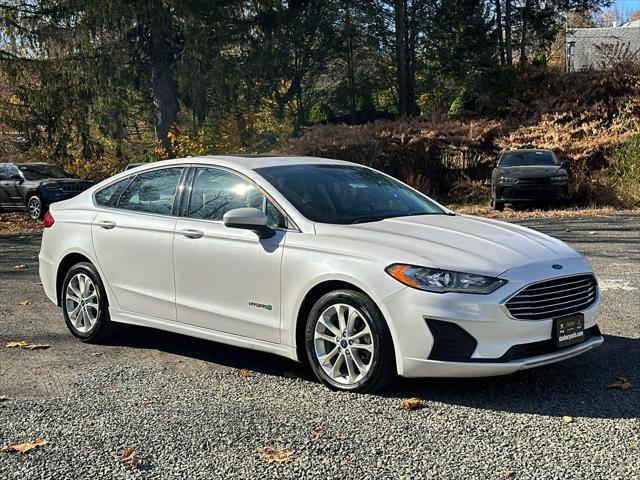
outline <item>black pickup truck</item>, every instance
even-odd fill
[[[93,182],[74,178],[68,174],[60,167],[44,163],[0,163],[0,211],[26,211],[31,219],[41,219],[51,203],[71,198],[93,185]]]

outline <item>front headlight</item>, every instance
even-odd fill
[[[418,289],[437,293],[454,292],[474,294],[487,294],[492,292],[506,283],[506,280],[481,275],[423,267],[403,264],[392,264],[385,269],[387,273],[400,282],[408,286]]]
[[[555,176],[551,177],[551,180],[556,182],[565,181],[568,179],[567,175],[563,175],[559,176]]]
[[[502,176],[497,180],[501,183],[518,183],[519,179],[514,177],[508,177]]]

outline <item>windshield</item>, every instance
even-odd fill
[[[72,177],[61,168],[53,165],[35,165],[27,164],[25,165],[16,165],[22,173],[26,180],[37,180],[63,178],[70,178]]]
[[[375,171],[363,167],[346,165],[286,165],[282,166],[260,168],[256,170],[271,183],[309,220],[323,223],[346,224],[378,221],[386,218],[430,214],[446,214],[443,210],[427,198],[400,182]]]
[[[504,153],[500,161],[499,166],[504,166],[508,167],[513,166],[549,166],[558,165],[558,162],[553,152],[547,151],[515,151]]]

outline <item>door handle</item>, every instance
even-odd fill
[[[98,223],[98,224],[101,228],[106,229],[111,229],[115,228],[116,224],[114,221],[104,220],[99,222]]]
[[[188,238],[196,239],[200,238],[204,236],[204,232],[200,230],[190,229],[183,229],[181,232],[182,235]]]

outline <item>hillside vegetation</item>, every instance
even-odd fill
[[[526,73],[520,73],[508,87],[510,98],[503,107],[484,116],[460,113],[456,116],[441,116],[429,120],[422,118],[401,118],[397,120],[383,120],[363,125],[320,125],[307,128],[301,136],[292,140],[278,151],[282,153],[329,157],[352,161],[381,169],[444,201],[463,202],[488,202],[491,165],[502,150],[513,148],[552,148],[560,159],[570,161],[573,193],[577,204],[635,207],[640,204],[640,64],[621,64],[612,71],[566,74],[549,68],[530,68]]]

